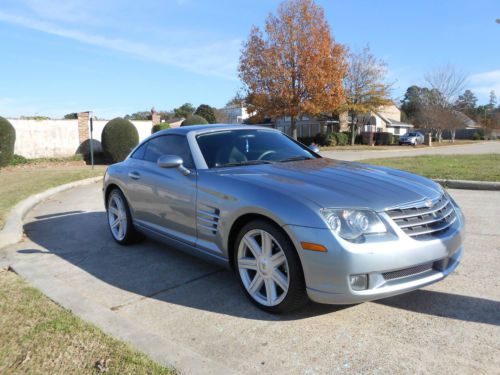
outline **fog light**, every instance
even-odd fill
[[[351,275],[350,278],[350,284],[352,289],[357,291],[364,290],[368,288],[368,275],[366,274],[362,274],[358,275]]]

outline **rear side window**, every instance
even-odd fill
[[[194,168],[194,165],[188,143],[186,137],[179,135],[167,135],[154,138],[147,143],[147,147],[144,156],[144,160],[156,163],[159,157],[163,155],[175,155],[180,157],[183,159],[183,163],[186,168]]]
[[[138,148],[137,148],[131,156],[131,158],[138,159],[144,159],[144,156],[147,144],[143,144]]]

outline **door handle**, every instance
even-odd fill
[[[131,179],[137,180],[140,179],[140,174],[137,172],[129,172],[128,175]]]

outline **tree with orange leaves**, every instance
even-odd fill
[[[323,9],[315,4],[313,0],[286,0],[280,4],[276,15],[270,14],[265,23],[265,37],[259,28],[253,26],[248,40],[244,43],[239,68],[240,76],[246,87],[246,101],[250,112],[262,116],[278,117],[291,116],[291,135],[297,139],[296,118],[302,115],[314,115],[335,109],[344,103],[343,79],[346,73],[345,54],[344,48],[333,40],[328,23],[325,19]]]

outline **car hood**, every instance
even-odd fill
[[[372,166],[358,163],[338,161],[325,158],[304,161],[268,164],[220,169],[217,173],[221,176],[281,193],[315,202],[319,207],[342,208],[368,208],[378,211],[414,202],[428,199],[435,200],[441,196],[442,190],[439,185],[428,179],[417,175],[389,168]]]

